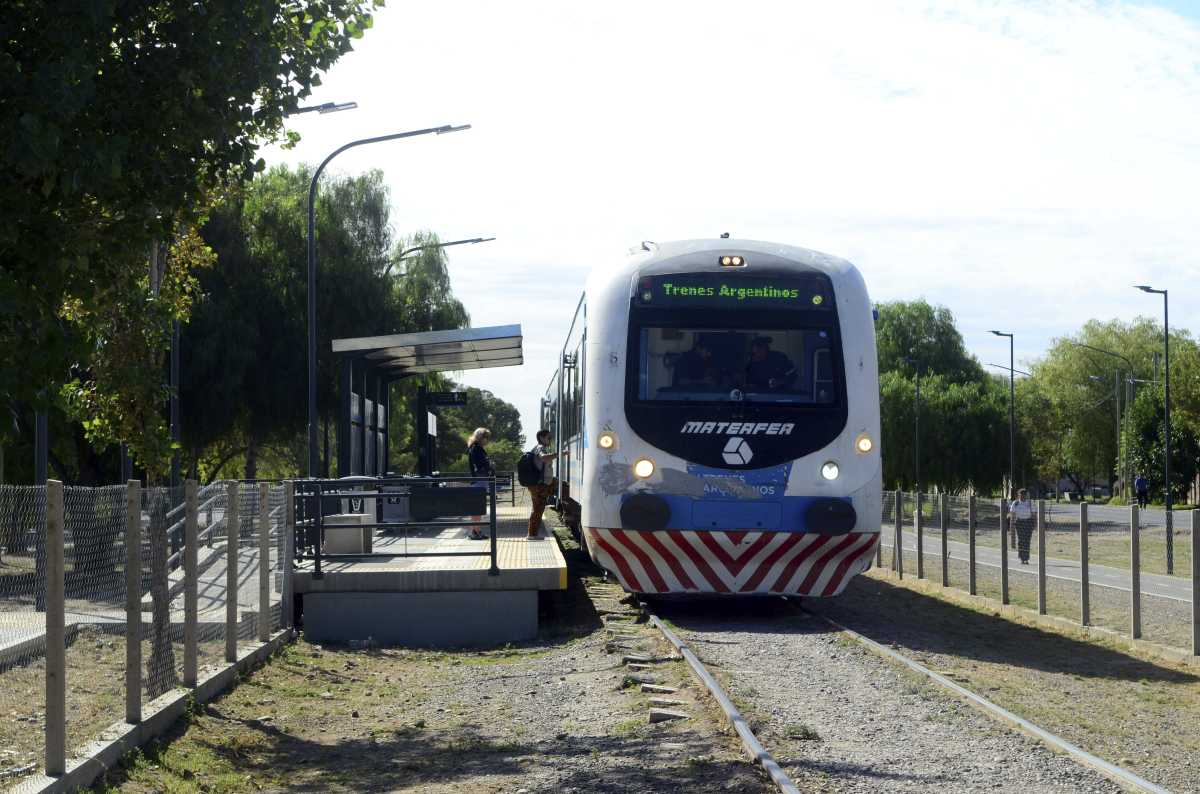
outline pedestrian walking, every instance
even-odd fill
[[[1021,564],[1029,564],[1031,540],[1034,526],[1034,509],[1026,489],[1019,489],[1016,499],[1011,502],[1009,513],[1010,525],[1015,532],[1017,539],[1018,556]]]
[[[480,427],[474,431],[469,441],[467,451],[470,477],[494,477],[494,468],[486,451],[486,447],[490,441],[492,435],[488,429]],[[487,535],[477,526],[472,526],[468,537],[475,540],[487,539]],[[477,522],[482,521],[483,515],[472,516],[472,520]],[[487,488],[486,483],[482,487]],[[481,486],[473,483],[477,487]]]
[[[1144,475],[1138,474],[1134,482],[1134,487],[1138,506],[1143,509],[1148,506],[1148,494],[1149,484]]]
[[[537,444],[524,455],[519,467],[524,469],[522,480],[530,492],[531,500],[531,512],[528,522],[527,538],[536,538],[539,534],[543,514],[551,495],[558,491],[558,481],[555,477],[552,462],[557,456],[550,451],[551,433],[543,428],[536,435]]]

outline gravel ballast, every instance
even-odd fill
[[[760,605],[757,610],[743,606],[722,609],[718,619],[694,607],[680,607],[668,613],[695,652],[724,679],[731,696],[742,706],[764,744],[801,787],[840,791],[1022,791],[1026,792],[1121,791],[1114,783],[996,722],[919,677],[880,659],[818,618],[788,608]]]

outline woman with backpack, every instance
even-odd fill
[[[471,477],[494,477],[494,468],[486,451],[486,447],[492,436],[488,429],[480,427],[475,430],[469,440],[467,451],[468,455],[469,473]],[[482,540],[488,537],[478,526],[472,526],[468,538],[476,540]],[[482,521],[483,516],[473,516],[472,521]],[[478,484],[473,484],[478,488]]]

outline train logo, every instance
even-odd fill
[[[723,458],[726,463],[732,465],[745,465],[749,464],[753,457],[753,453],[748,443],[741,436],[736,436],[729,439],[723,451]]]

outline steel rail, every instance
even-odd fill
[[[651,622],[678,651],[721,707],[752,759],[763,767],[782,793],[786,794],[800,794],[800,790],[759,741],[740,712],[705,666],[675,633],[668,628],[649,608],[643,600],[641,606]]]
[[[821,614],[803,610],[808,614],[821,619],[878,655],[890,661],[897,662],[933,681],[991,717],[1021,731],[1055,751],[1066,755],[1082,765],[1131,790],[1151,794],[1170,794],[1169,790],[1150,782],[1128,770],[1097,757],[1062,738],[1013,713],[922,665],[918,662],[861,634]]]

